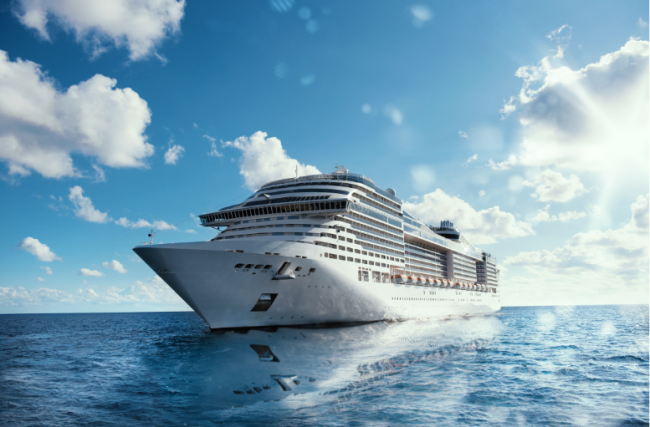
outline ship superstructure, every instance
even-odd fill
[[[491,312],[501,309],[496,258],[472,246],[445,218],[439,227],[430,227],[403,210],[401,201],[392,189],[381,190],[371,179],[340,167],[333,173],[279,180],[268,183],[243,202],[200,216],[201,225],[223,230],[209,242],[136,246],[133,250],[213,328],[252,327],[283,325],[364,322],[386,319],[403,319]]]

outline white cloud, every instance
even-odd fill
[[[552,41],[560,43],[555,51],[557,53],[552,57],[555,59],[560,59],[564,57],[564,52],[568,46],[571,38],[572,27],[567,24],[565,24],[545,36]]]
[[[501,120],[503,120],[512,113],[516,110],[515,97],[511,96],[508,101],[504,101],[504,105],[502,109],[498,112],[502,113]]]
[[[93,169],[95,169],[95,178],[94,182],[96,183],[100,182],[104,182],[106,181],[105,174],[104,170],[98,166],[97,165],[93,165]]]
[[[485,190],[480,190],[479,193],[479,197],[482,197],[486,195],[486,194]]]
[[[558,221],[564,223],[569,221],[578,219],[586,217],[588,215],[584,212],[570,211],[560,213],[556,215],[550,215],[549,212],[550,205],[546,205],[545,209],[539,209],[536,215],[532,219],[533,222],[556,222]]]
[[[105,223],[109,220],[108,214],[100,212],[99,210],[95,209],[90,198],[83,196],[83,189],[79,186],[70,188],[69,198],[75,206],[74,212],[76,216],[88,222]]]
[[[164,153],[165,164],[170,164],[175,165],[182,155],[185,150],[184,146],[176,145],[171,145],[165,154]]]
[[[65,92],[59,92],[54,81],[43,72],[37,64],[19,59],[14,62],[9,60],[6,52],[0,50],[0,135],[0,158],[8,164],[10,174],[25,176],[33,170],[48,178],[57,178],[83,175],[74,166],[71,154],[76,153],[95,158],[98,163],[112,167],[145,167],[143,160],[154,153],[153,146],[146,142],[145,129],[150,122],[151,114],[146,102],[130,88],[116,89],[116,80],[98,74],[88,80],[69,87]]]
[[[100,0],[70,0],[66,1],[50,0],[19,0],[14,12],[22,24],[37,31],[40,36],[46,40],[50,40],[48,26],[52,20],[68,32],[73,33],[77,41],[89,49],[94,58],[108,49],[107,45],[113,44],[117,47],[128,46],[131,60],[139,60],[151,54],[156,54],[156,47],[166,37],[179,31],[184,12],[185,0],[112,0],[107,2]]]
[[[97,270],[91,270],[86,268],[82,268],[79,270],[79,274],[83,276],[101,277],[105,274]]]
[[[39,277],[36,279],[40,282],[44,282],[46,280],[44,279],[40,277]]]
[[[57,256],[50,249],[47,245],[42,243],[37,239],[31,237],[27,237],[19,243],[17,247],[30,253],[36,256],[40,261],[50,262],[56,260],[61,260],[61,258]]]
[[[40,268],[44,270],[45,270],[48,275],[53,275],[53,273],[52,269],[48,266],[41,266]]]
[[[448,195],[438,188],[433,192],[425,195],[420,203],[405,202],[404,209],[429,224],[436,224],[442,220],[451,220],[463,235],[476,244],[491,244],[503,239],[534,235],[535,232],[530,224],[517,220],[513,214],[503,211],[497,206],[487,209],[477,211],[460,198]]]
[[[632,217],[628,223],[616,229],[609,229],[605,231],[593,230],[576,234],[562,246],[552,250],[542,250],[519,253],[504,260],[504,265],[521,267],[531,274],[526,277],[514,277],[510,280],[518,283],[518,288],[527,294],[527,298],[539,304],[548,304],[557,303],[561,298],[563,303],[579,301],[594,303],[616,302],[625,297],[627,302],[648,301],[648,205],[649,195],[638,197],[631,207]]]
[[[640,16],[637,22],[637,23],[639,27],[644,28],[648,27],[648,22],[644,21]]]
[[[420,28],[424,26],[428,21],[432,19],[433,13],[430,8],[424,5],[420,4],[416,4],[409,7],[409,9],[412,15],[412,23],[415,28]]]
[[[467,139],[468,137],[467,133],[459,129],[459,135],[462,139],[463,138]]]
[[[186,233],[191,234],[198,234],[195,230],[191,229],[187,229],[186,232]]]
[[[421,165],[415,165],[410,168],[410,172],[413,184],[414,189],[418,192],[423,192],[428,191],[435,181],[436,177],[434,169],[427,165]]]
[[[391,119],[395,125],[400,126],[402,123],[403,119],[403,115],[400,110],[393,106],[389,105],[387,105],[384,109],[384,113],[387,117]]]
[[[317,174],[321,172],[314,166],[301,164],[296,160],[289,157],[283,148],[280,140],[274,137],[267,138],[267,133],[259,131],[248,137],[242,136],[231,142],[230,141],[221,143],[226,147],[233,147],[242,151],[242,155],[239,159],[240,174],[244,177],[246,186],[252,190],[256,190],[267,182],[279,179],[294,177],[297,167],[299,176]]]
[[[530,195],[541,202],[558,202],[562,203],[570,201],[579,196],[588,192],[577,176],[572,174],[567,179],[559,172],[555,172],[548,169],[541,173],[532,181],[524,181],[523,185],[535,188],[535,192]]]
[[[211,148],[209,152],[208,151],[208,155],[215,157],[223,157],[223,154],[218,151],[216,142],[216,138],[213,137],[207,134],[206,134],[202,137],[208,139],[211,143]]]
[[[120,262],[116,260],[112,260],[109,264],[109,262],[105,262],[102,264],[105,268],[114,270],[118,272],[123,274],[128,272]]]
[[[474,154],[469,158],[468,159],[463,165],[464,166],[466,166],[475,161],[478,159],[478,154]]]
[[[177,227],[169,224],[164,221],[154,221],[151,223],[143,219],[138,219],[138,221],[134,222],[129,221],[126,217],[123,217],[118,220],[114,221],[116,225],[120,225],[126,228],[151,228],[159,230],[177,230]]]
[[[361,108],[361,110],[364,114],[368,114],[372,112],[372,107],[368,104],[363,104]]]
[[[218,151],[217,146],[215,142],[211,142],[211,148],[209,152],[208,151],[208,155],[215,157],[223,157],[223,154]]]
[[[518,164],[519,164],[519,160],[517,159],[516,155],[510,155],[508,159],[505,161],[497,163],[490,159],[488,165],[492,170],[507,170]]]
[[[98,292],[93,289],[80,289],[76,292],[70,293],[54,289],[42,288],[31,290],[26,290],[21,287],[0,287],[0,306],[27,306],[51,304],[67,304],[72,305],[84,303],[89,303],[101,305],[108,304],[136,304],[140,303],[163,304],[177,304],[186,308],[185,303],[156,275],[154,278],[143,281],[137,281],[126,289],[111,287],[103,292]]]
[[[575,71],[565,66],[554,67],[547,56],[536,66],[519,67],[515,75],[524,81],[516,104],[521,107],[520,122],[523,127],[523,139],[518,160],[522,165],[540,167],[554,165],[575,170],[605,171],[610,170],[624,171],[627,176],[648,177],[648,119],[649,115],[648,92],[648,63],[649,41],[630,39],[620,50],[602,56],[599,61]]]

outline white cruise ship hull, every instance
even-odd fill
[[[385,283],[358,280],[360,267],[357,263],[323,257],[323,248],[306,242],[275,240],[261,238],[235,242],[218,241],[138,246],[134,250],[179,296],[205,320],[211,329],[346,323],[469,315],[494,312],[500,309],[500,294],[411,284]],[[278,271],[285,262],[290,262],[294,278],[285,275],[284,280],[278,280]],[[255,309],[263,295],[274,295],[272,303],[262,311]],[[238,264],[271,266],[271,268],[235,268]]]

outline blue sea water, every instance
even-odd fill
[[[0,425],[8,426],[118,426],[311,425],[500,425],[615,426],[649,425],[648,305],[638,306],[599,306],[506,308],[492,316],[372,324],[328,329],[280,328],[274,331],[211,332],[195,313],[0,315]]]

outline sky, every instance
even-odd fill
[[[449,218],[471,243],[498,258],[503,305],[647,304],[649,296],[648,243],[649,165],[648,2],[580,1],[421,2],[379,1],[367,2],[289,0],[200,2],[168,0],[66,0],[16,0],[0,5],[0,313],[91,312],[186,310],[190,309],[132,251],[155,228],[154,244],[208,240],[217,232],[200,227],[196,216],[241,201],[267,181],[300,175],[332,172],[337,164],[373,179],[380,188],[394,188],[409,212],[432,226]]]

